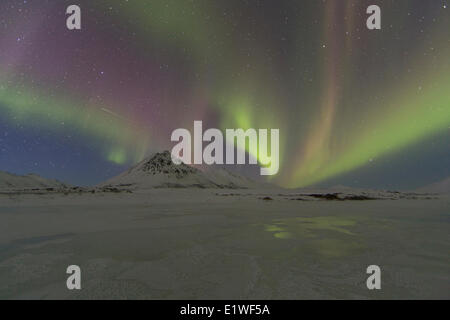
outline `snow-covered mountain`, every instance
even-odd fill
[[[9,190],[7,191],[16,190],[26,190],[37,189],[60,188],[64,188],[68,186],[56,180],[46,179],[34,174],[30,174],[22,176],[0,171],[0,190]]]
[[[449,178],[443,180],[421,188],[418,191],[422,192],[435,193],[447,194],[450,193],[450,177],[447,177]]]
[[[155,154],[145,159],[125,172],[109,180],[98,185],[100,187],[115,187],[137,189],[160,188],[189,188],[193,187],[202,188],[230,188],[234,189],[245,188],[252,188],[261,185],[245,177],[232,173],[224,169],[212,168],[204,171],[185,164],[175,165],[171,159],[171,155],[169,151],[164,152]]]

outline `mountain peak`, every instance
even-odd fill
[[[174,164],[171,157],[171,153],[168,151],[163,152],[154,154],[154,155],[140,164],[137,169],[146,173],[154,175],[159,174],[167,174],[171,176],[174,176],[179,179],[191,174],[195,174],[199,170],[195,168],[182,163],[178,165]]]
[[[119,175],[108,180],[97,186],[114,186],[122,188],[133,188],[137,189],[158,188],[230,188],[234,189],[239,188],[247,188],[256,186],[257,184],[249,179],[229,172],[225,170],[210,170],[204,171],[182,163],[178,165],[173,163],[171,154],[168,150],[154,154],[145,159],[133,167]]]

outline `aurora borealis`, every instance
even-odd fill
[[[447,1],[438,0],[382,1],[333,0],[277,1],[100,0],[92,1],[26,0],[2,0],[0,6],[0,170],[23,174],[33,172],[72,183],[87,184],[95,183],[120,172],[151,152],[171,148],[170,133],[177,128],[191,128],[194,120],[202,120],[205,126],[212,128],[280,128],[280,170],[270,181],[284,187],[300,187],[318,184],[343,184],[357,186],[412,188],[446,178],[450,173],[450,15]],[[65,28],[65,8],[76,3],[82,8],[82,31],[70,31]],[[377,3],[382,9],[382,29],[370,31],[366,28],[366,7]]]

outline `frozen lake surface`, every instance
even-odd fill
[[[15,299],[327,299],[409,299],[450,298],[450,202],[447,196],[413,199],[348,201],[307,197],[287,191],[250,190],[155,189],[134,193],[0,195],[0,298]],[[82,290],[70,292],[66,287],[66,268],[70,265],[80,265],[82,274]],[[381,290],[368,290],[366,286],[366,267],[374,264],[381,267]]]

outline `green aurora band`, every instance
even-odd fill
[[[368,99],[363,111],[358,110],[358,118],[364,125],[360,127],[347,127],[347,120],[340,117],[346,104],[341,100],[343,88],[352,92],[352,59],[345,54],[352,50],[352,41],[345,39],[342,44],[332,46],[329,53],[318,53],[317,66],[310,68],[321,73],[317,82],[311,90],[320,92],[314,98],[297,95],[298,112],[288,108],[294,102],[285,95],[283,84],[273,80],[274,67],[265,54],[271,44],[257,43],[251,52],[253,68],[248,67],[248,62],[240,53],[241,47],[245,47],[245,41],[235,41],[230,33],[233,26],[211,1],[190,2],[175,0],[155,0],[148,3],[101,0],[92,5],[99,9],[116,6],[121,9],[104,19],[119,19],[136,31],[136,45],[147,50],[155,46],[167,46],[169,51],[181,52],[189,58],[192,69],[201,74],[208,74],[211,60],[217,60],[213,84],[205,77],[190,85],[196,88],[201,87],[211,108],[204,112],[205,118],[212,111],[217,115],[219,128],[280,128],[280,174],[271,178],[274,183],[286,187],[302,187],[316,184],[365,166],[372,160],[398,152],[435,135],[445,133],[450,127],[450,89],[449,42],[441,44],[439,59],[444,62],[438,71],[434,65],[422,61],[418,53],[415,73],[402,77],[395,86],[388,88],[383,84],[372,89],[385,97],[379,105],[374,99]],[[152,146],[164,144],[170,137],[149,137],[149,131],[143,123],[128,121],[126,111],[114,105],[90,105],[79,99],[65,95],[57,97],[25,86],[19,90],[8,83],[4,76],[0,83],[0,108],[12,122],[20,121],[25,125],[49,127],[53,130],[65,130],[60,124],[73,127],[89,137],[94,137],[107,160],[120,165],[140,161]],[[322,8],[325,25],[333,24],[340,13],[337,2],[322,4],[313,2],[311,8]],[[355,15],[349,1],[342,9],[349,15],[344,30],[355,28]],[[332,42],[335,35],[325,29],[318,32],[327,43]],[[302,115],[301,109],[304,104],[315,108],[305,113],[306,123],[296,119]],[[436,34],[449,26],[446,21],[432,27]],[[102,109],[120,112],[123,118],[105,113]],[[341,70],[349,70],[343,83],[339,74]],[[189,127],[194,119],[186,118],[180,121]],[[297,40],[301,43],[305,33],[298,32]],[[305,53],[301,51],[295,53],[300,57]],[[320,44],[319,40],[313,39],[314,44]]]

